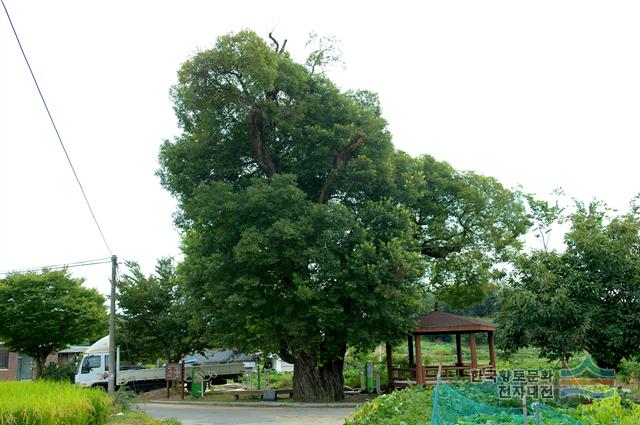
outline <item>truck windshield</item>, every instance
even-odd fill
[[[101,364],[101,360],[100,356],[95,355],[91,355],[85,357],[82,363],[81,372],[82,373],[89,373],[92,369],[97,368],[99,368]]]

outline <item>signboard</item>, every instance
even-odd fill
[[[184,368],[182,363],[168,363],[165,368],[165,379],[168,381],[183,381],[183,372]]]

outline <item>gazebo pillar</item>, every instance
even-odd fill
[[[471,355],[471,368],[472,370],[477,369],[478,364],[477,361],[477,351],[476,338],[475,333],[471,332],[470,334],[469,332],[469,343]]]
[[[491,366],[495,369],[497,367],[495,351],[494,344],[494,332],[489,330],[488,335],[489,352],[490,358],[490,362]]]
[[[391,392],[393,389],[393,385],[394,381],[393,372],[392,349],[392,347],[387,341],[386,346],[386,358],[387,372],[388,392]]]
[[[422,356],[421,347],[421,338],[420,334],[415,334],[415,341],[416,363],[415,367],[416,375],[416,384],[420,385],[424,384],[424,376]]]
[[[456,353],[457,359],[456,366],[460,367],[463,366],[462,357],[461,340],[461,336],[460,332],[455,334],[456,342]],[[458,370],[457,373],[458,376],[463,376],[463,370]]]
[[[409,368],[415,368],[414,351],[413,337],[411,333],[410,332],[407,336],[408,350],[408,354]],[[412,373],[411,379],[412,378],[416,379],[415,378],[415,373]]]

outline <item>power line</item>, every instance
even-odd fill
[[[48,106],[42,93],[36,78],[21,43],[18,35],[5,4],[4,0],[0,0],[10,24],[21,52],[34,82],[39,95],[42,101],[60,144],[63,150],[70,167],[76,180],[93,219],[104,243],[110,255],[112,255],[112,252],[94,213],[84,189],[68,154]]]
[[[13,273],[18,273],[35,272],[43,270],[52,270],[65,268],[69,268],[89,266],[100,264],[106,264],[112,262],[111,257],[97,259],[81,261],[68,263],[55,265],[50,265],[38,267],[34,267],[22,269],[13,270],[0,272],[0,273],[5,275]]]

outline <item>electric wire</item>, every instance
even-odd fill
[[[4,274],[4,275],[16,273],[21,273],[36,272],[44,270],[54,270],[58,269],[80,267],[96,265],[101,264],[106,264],[112,261],[110,257],[106,257],[108,258],[103,258],[91,260],[80,261],[55,265],[51,265],[12,270],[4,271],[0,272],[0,274]]]
[[[25,61],[35,85],[52,125],[70,167],[77,182],[84,199],[103,241],[110,255],[114,255],[113,254],[101,228],[97,220],[88,198],[70,158],[48,106],[46,102],[37,80],[26,55],[17,32],[12,21],[4,0],[0,0],[13,32],[23,57]]]

